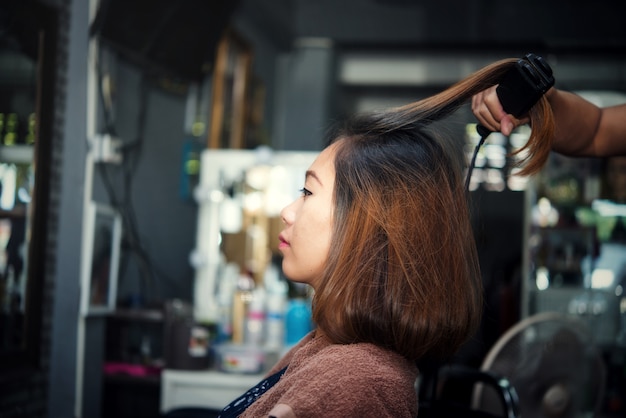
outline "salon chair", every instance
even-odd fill
[[[206,408],[198,407],[181,407],[169,411],[163,414],[161,418],[217,418],[221,411]]]
[[[519,418],[519,410],[517,393],[507,380],[491,372],[483,371],[460,365],[447,365],[443,366],[435,363],[429,367],[420,364],[419,395],[419,407],[418,418]],[[187,408],[174,409],[163,415],[163,418],[216,418],[220,411],[202,408]],[[477,385],[482,385],[482,390],[489,392],[499,405],[494,409],[502,411],[493,413],[494,405],[488,411],[478,409],[472,405],[472,399]]]
[[[419,367],[422,373],[418,382],[419,408],[418,418],[519,418],[519,400],[516,392],[509,381],[493,373],[476,369],[461,365],[451,365],[441,366],[437,365],[429,368]],[[480,390],[490,395],[497,405],[490,405],[489,410],[484,410],[473,405],[476,391],[480,385]]]

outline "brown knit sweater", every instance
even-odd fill
[[[415,364],[396,353],[367,343],[341,345],[331,343],[323,336],[316,337],[313,331],[287,353],[268,373],[268,376],[288,365],[287,369],[279,381],[244,412],[240,417],[266,417],[271,409],[277,404],[287,404],[298,418],[317,417],[391,417],[396,418],[417,416],[417,398],[414,386],[418,373]]]

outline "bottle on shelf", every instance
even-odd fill
[[[311,309],[309,302],[304,298],[299,297],[289,300],[285,320],[285,342],[288,347],[294,345],[303,337],[312,330]]]
[[[274,264],[270,263],[267,269],[264,280],[267,290],[266,312],[265,323],[265,346],[269,351],[280,352],[284,346],[285,340],[285,314],[287,302],[288,286],[285,280],[280,279],[277,268]]]
[[[252,297],[246,315],[244,335],[244,343],[250,345],[261,347],[264,343],[264,339],[265,323],[266,319],[265,310],[266,295],[265,290],[261,287],[257,287],[252,292]]]
[[[246,274],[241,274],[238,279],[237,288],[234,293],[233,302],[232,331],[232,342],[235,344],[243,344],[245,336],[245,322],[250,304],[252,300],[255,283],[252,277]]]
[[[26,135],[25,138],[25,143],[28,145],[32,145],[35,143],[36,133],[36,115],[35,113],[31,113],[28,118],[28,122]]]
[[[9,113],[6,118],[5,129],[2,140],[3,145],[7,146],[11,146],[17,144],[18,124],[18,117],[16,113]]]

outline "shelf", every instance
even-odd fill
[[[11,146],[0,146],[0,162],[7,163],[25,164],[29,164],[33,162],[34,154],[34,147],[30,145],[15,145]]]
[[[162,322],[164,318],[164,314],[162,310],[154,309],[117,309],[108,315],[109,318],[114,319],[130,321],[160,322]]]

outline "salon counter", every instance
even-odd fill
[[[201,407],[216,410],[220,410],[233,400],[244,393],[263,379],[264,374],[244,374],[226,373],[213,370],[190,371],[164,369],[161,376],[161,401],[160,410],[162,414],[177,408],[192,407]]]

